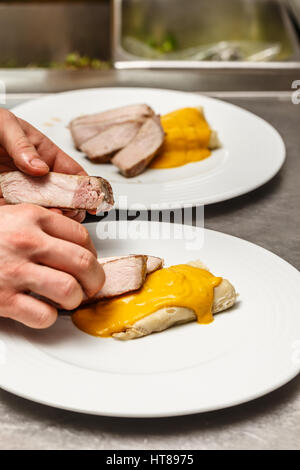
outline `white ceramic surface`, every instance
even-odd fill
[[[195,94],[167,90],[140,88],[103,88],[67,92],[41,98],[17,106],[13,110],[18,116],[30,122],[48,136],[83,166],[89,174],[107,178],[112,183],[116,198],[116,207],[125,209],[137,204],[146,209],[168,209],[214,203],[229,199],[251,191],[270,180],[279,170],[285,160],[285,149],[282,139],[276,130],[264,120],[245,110],[225,102]],[[203,106],[207,118],[212,128],[217,130],[223,147],[213,152],[211,157],[199,162],[172,169],[155,170],[150,169],[135,178],[125,179],[113,165],[92,163],[83,154],[75,149],[67,126],[71,119],[82,114],[88,114],[128,104],[140,103],[144,102],[152,106],[157,113],[162,114],[185,106]]]
[[[296,269],[272,253],[248,242],[222,233],[186,226],[144,222],[104,222],[87,225],[101,256],[131,253],[147,253],[164,257],[167,265],[201,259],[214,273],[230,280],[239,292],[239,300],[236,306],[228,311],[215,316],[215,320],[211,325],[188,324],[133,341],[123,342],[108,338],[95,338],[76,329],[68,317],[61,317],[52,328],[44,331],[31,330],[7,319],[0,319],[0,387],[28,399],[60,408],[93,414],[126,417],[149,417],[181,415],[219,409],[248,401],[276,389],[297,375],[300,369],[300,293],[299,288],[300,274]],[[117,239],[116,235],[128,232],[127,238]],[[164,239],[154,236],[164,233]],[[178,236],[183,229],[183,237]]]

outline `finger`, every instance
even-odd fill
[[[36,148],[39,154],[42,158],[47,164],[51,170],[56,172],[70,174],[87,175],[83,168],[68,155],[56,145],[47,137],[42,133],[27,122],[22,120],[23,119],[18,118],[19,122],[21,126],[24,130],[29,140]]]
[[[55,208],[49,208],[50,211],[58,214],[63,214],[63,211],[61,209]]]
[[[76,308],[81,304],[83,297],[83,291],[76,279],[68,274],[51,268],[30,263],[24,268],[22,284],[25,289],[44,297],[56,303],[66,310],[70,310]]]
[[[86,217],[86,211],[79,211],[78,215],[73,219],[75,220],[79,223],[85,222],[84,221]]]
[[[62,214],[69,218],[74,220],[75,216],[76,218],[79,213],[79,210],[64,210],[63,209]]]
[[[41,228],[48,234],[53,237],[57,238],[74,243],[83,247],[87,249],[97,256],[97,252],[95,248],[88,232],[86,228],[77,222],[62,215],[56,213],[52,211],[48,211],[46,217],[41,218]]]
[[[77,210],[75,211],[64,211],[63,214],[67,217],[72,219],[77,222],[82,223],[84,220],[86,216],[86,211],[82,210]]]
[[[25,173],[35,176],[46,175],[49,171],[49,167],[45,162],[41,160],[40,156],[35,147],[29,140],[20,125],[16,117],[11,112],[6,111],[0,113],[0,142],[14,162],[17,168]]]
[[[52,208],[48,210],[50,210],[59,214],[62,214],[67,217],[80,223],[84,220],[86,215],[86,211],[82,210],[70,210],[62,211],[61,209],[53,208]]]
[[[35,263],[39,263],[69,274],[78,281],[89,298],[97,293],[103,286],[105,279],[104,271],[98,262],[96,257],[88,250],[72,243],[48,237],[47,249],[38,253],[34,258]]]
[[[13,160],[3,148],[3,152],[0,148],[0,172],[15,171],[17,168]]]
[[[26,325],[32,328],[41,329],[47,328],[54,324],[57,318],[57,309],[50,305],[46,303],[29,296],[29,295],[18,293],[13,298],[11,304],[11,311],[8,317]]]

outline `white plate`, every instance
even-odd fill
[[[197,237],[199,243],[204,239],[203,248],[194,248],[178,237],[183,226],[144,222],[104,222],[87,225],[102,256],[140,252],[164,256],[168,265],[200,258],[218,275],[228,278],[236,287],[241,297],[236,307],[225,313],[217,315],[211,325],[188,324],[133,341],[123,342],[108,338],[95,338],[77,330],[68,317],[60,318],[51,329],[43,331],[32,330],[5,319],[0,320],[0,386],[9,391],[32,400],[60,408],[93,414],[124,417],[155,417],[187,414],[219,409],[242,403],[272,391],[296,376],[300,369],[300,295],[299,288],[300,274],[296,269],[275,255],[253,244],[226,234],[185,226],[185,238]],[[117,241],[113,235],[116,226],[123,231],[129,226],[131,237]],[[155,233],[163,228],[165,239],[154,239]],[[137,233],[151,235],[152,239],[137,239]],[[177,239],[167,238],[168,230],[175,231]]]
[[[270,180],[279,170],[285,160],[285,149],[282,139],[276,130],[265,121],[251,113],[228,103],[195,94],[165,90],[141,88],[102,88],[67,92],[34,100],[16,107],[12,110],[18,115],[40,129],[83,166],[89,174],[107,178],[112,183],[116,198],[116,207],[125,209],[139,203],[144,209],[154,209],[175,208],[213,203],[225,200],[249,192]],[[175,109],[187,106],[203,106],[210,125],[218,131],[223,147],[213,152],[211,157],[199,162],[186,165],[178,168],[158,170],[150,169],[135,178],[125,179],[113,165],[92,163],[82,153],[75,150],[67,126],[71,119],[82,114],[88,114],[123,105],[144,102],[152,106],[157,113],[163,114]]]

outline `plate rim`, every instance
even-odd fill
[[[290,375],[287,379],[283,379],[278,385],[267,387],[264,392],[260,392],[254,393],[243,399],[243,398],[224,403],[217,406],[208,406],[201,409],[197,408],[193,409],[178,411],[144,413],[124,412],[104,412],[88,410],[84,408],[68,406],[68,405],[55,404],[42,399],[34,398],[31,397],[25,393],[20,392],[16,392],[11,388],[1,385],[0,384],[0,389],[13,395],[29,401],[35,403],[45,406],[70,412],[74,412],[80,414],[84,414],[92,416],[100,416],[112,418],[129,419],[140,419],[163,418],[174,418],[182,416],[189,416],[212,412],[216,412],[231,408],[252,402],[278,390],[288,384],[300,374],[300,370]]]

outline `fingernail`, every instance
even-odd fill
[[[35,158],[30,162],[31,166],[32,166],[37,169],[45,169],[49,170],[49,168],[47,164],[43,161],[37,158]]]
[[[78,210],[70,210],[68,211],[64,211],[64,215],[65,215],[70,218],[73,218],[77,216],[79,212]]]

